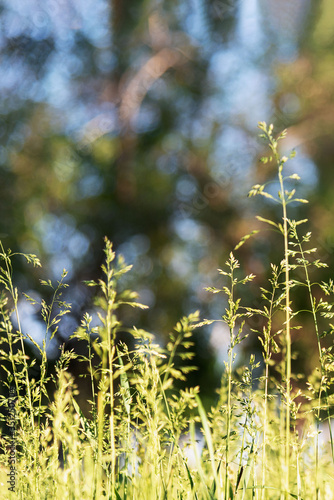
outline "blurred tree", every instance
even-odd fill
[[[42,6],[27,1],[3,2],[0,16],[1,30],[2,71],[1,94],[0,205],[4,215],[0,221],[4,245],[39,254],[46,265],[41,275],[28,276],[26,268],[18,269],[22,288],[31,287],[38,291],[38,278],[48,276],[58,279],[64,266],[70,271],[70,298],[73,303],[73,313],[63,325],[62,335],[66,337],[73,332],[90,298],[81,282],[98,276],[102,257],[103,236],[107,235],[134,268],[126,284],[138,290],[142,300],[152,307],[148,312],[123,318],[129,325],[138,320],[142,326],[161,335],[166,334],[180,316],[200,307],[203,316],[219,317],[225,308],[202,290],[216,280],[216,269],[222,266],[233,246],[248,231],[253,208],[242,200],[252,183],[254,159],[258,157],[260,148],[255,139],[257,120],[269,119],[276,103],[275,118],[280,127],[300,123],[305,109],[297,102],[287,83],[277,84],[294,74],[302,79],[304,55],[297,56],[301,42],[311,55],[317,42],[307,42],[314,25],[308,20],[315,2],[302,12],[307,30],[300,27],[300,1],[284,2],[287,16],[278,20],[283,11],[276,2],[219,0],[201,1],[119,0],[77,3],[47,0]],[[202,369],[197,380],[214,389],[214,354],[210,341],[210,331],[198,334],[198,363]],[[270,249],[275,249],[275,242],[265,239],[252,251],[247,246],[242,254],[250,271],[263,275]],[[287,59],[292,61],[288,71],[281,63]],[[296,107],[294,119],[288,118]]]
[[[208,243],[204,229],[187,216],[185,225],[189,235],[185,238],[177,226],[183,197],[188,198],[190,211],[193,197],[210,176],[205,161],[210,141],[199,149],[191,135],[191,129],[206,94],[205,82],[208,62],[184,28],[184,24],[191,7],[173,2],[163,5],[159,2],[115,1],[109,5],[101,0],[96,8],[92,5],[80,11],[70,2],[46,3],[44,7],[35,6],[30,12],[15,3],[2,5],[2,68],[7,77],[1,84],[3,128],[1,156],[3,217],[1,221],[1,231],[5,245],[39,254],[47,266],[42,275],[50,273],[54,279],[58,278],[63,267],[69,268],[72,284],[70,296],[75,299],[72,317],[65,322],[61,333],[66,337],[71,333],[89,299],[81,284],[82,279],[93,278],[100,273],[103,235],[107,235],[134,266],[131,286],[140,287],[141,300],[154,306],[146,317],[139,318],[144,327],[165,335],[181,315],[193,309],[197,300],[190,278],[196,280],[197,261],[204,256]],[[21,268],[21,286],[38,289],[38,274],[34,283]],[[214,362],[207,341],[202,340],[201,348],[206,364]],[[135,317],[127,317],[126,322],[131,324]],[[218,209],[223,212],[225,208],[223,203]]]

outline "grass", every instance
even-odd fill
[[[62,317],[70,311],[70,305],[62,300],[66,271],[56,285],[47,280],[41,283],[52,291],[52,300],[48,305],[43,299],[40,305],[45,326],[45,339],[41,346],[22,332],[18,306],[19,294],[13,283],[13,263],[18,256],[0,247],[2,293],[0,299],[2,393],[1,400],[3,427],[1,439],[0,472],[1,498],[8,499],[135,499],[329,499],[334,498],[334,457],[331,421],[333,357],[332,348],[324,345],[324,338],[332,333],[332,305],[325,299],[334,293],[334,282],[316,284],[311,281],[311,268],[326,266],[314,257],[315,250],[310,246],[311,235],[301,230],[305,221],[289,220],[289,205],[307,201],[296,198],[294,189],[285,187],[299,180],[297,174],[285,175],[285,166],[289,158],[279,156],[279,143],[285,136],[285,131],[275,139],[272,127],[260,122],[261,134],[270,148],[270,154],[261,161],[276,167],[279,189],[276,197],[266,185],[254,185],[249,196],[261,195],[282,209],[277,221],[258,217],[261,222],[282,236],[282,261],[272,265],[268,284],[260,290],[262,301],[258,309],[241,304],[240,289],[256,279],[254,275],[242,276],[237,258],[231,253],[224,269],[220,269],[222,288],[209,287],[207,291],[226,296],[226,307],[220,320],[200,320],[198,312],[180,320],[170,334],[166,347],[161,347],[150,333],[134,327],[129,330],[133,339],[133,349],[117,340],[119,332],[124,331],[117,312],[120,307],[146,308],[137,302],[136,293],[118,287],[123,275],[131,270],[114,252],[110,241],[105,239],[105,259],[100,280],[87,282],[87,286],[96,288],[95,308],[100,325],[92,327],[92,317],[86,313],[73,337],[86,344],[85,356],[62,350],[53,375],[48,369],[47,344],[56,333]],[[198,387],[176,391],[175,385],[178,380],[185,381],[190,370],[194,330],[210,323],[222,321],[229,331],[228,355],[215,405],[208,411],[204,409]],[[318,351],[318,368],[302,388],[292,373],[292,332],[301,327],[297,322],[300,311],[294,310],[294,296],[302,288],[308,292],[308,304],[304,307],[312,318]],[[77,388],[68,368],[74,357],[87,366],[86,383],[90,390],[89,415],[81,408]],[[262,347],[262,359],[250,355],[248,366],[236,367],[237,348],[249,334],[258,336]],[[39,378],[32,378],[31,371],[38,359],[27,355],[27,336],[39,353]],[[250,329],[250,318],[261,319],[261,329]],[[33,255],[23,255],[29,263],[39,267],[40,261]],[[241,240],[235,251],[257,232],[253,231]],[[324,319],[330,324],[326,330],[320,326]],[[325,425],[328,430],[329,439],[323,439]],[[52,397],[49,388],[53,383],[54,389]]]

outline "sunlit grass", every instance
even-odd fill
[[[218,320],[200,320],[198,312],[181,319],[174,328],[165,347],[161,347],[152,334],[134,327],[130,329],[134,348],[117,341],[118,333],[125,330],[118,317],[118,307],[146,308],[137,302],[137,293],[127,290],[120,291],[118,283],[131,268],[115,255],[110,241],[105,239],[105,259],[100,280],[86,284],[96,288],[95,308],[101,325],[92,327],[92,317],[86,313],[73,337],[87,344],[87,354],[82,356],[62,350],[54,375],[48,373],[47,338],[54,336],[62,317],[70,311],[70,305],[62,300],[66,272],[56,286],[47,280],[41,284],[52,289],[52,303],[41,302],[42,317],[45,323],[45,342],[40,346],[30,337],[40,355],[40,377],[36,381],[29,374],[36,361],[27,357],[25,339],[20,324],[17,290],[12,279],[15,255],[1,247],[1,282],[4,288],[0,300],[1,322],[1,360],[3,371],[1,405],[4,412],[10,408],[12,413],[4,417],[1,444],[0,482],[1,498],[44,499],[188,499],[330,499],[334,497],[333,448],[330,421],[332,399],[331,392],[334,361],[331,348],[324,348],[323,337],[332,334],[332,305],[324,298],[333,294],[333,283],[312,284],[308,268],[325,266],[314,256],[314,250],[309,244],[311,235],[302,231],[303,221],[289,220],[289,203],[306,202],[295,197],[295,190],[286,188],[287,181],[298,181],[297,174],[285,176],[284,168],[288,158],[279,156],[278,144],[285,134],[274,139],[272,126],[261,123],[259,127],[272,152],[262,162],[276,165],[280,190],[276,198],[266,190],[266,185],[255,185],[249,195],[261,195],[282,207],[279,221],[257,218],[280,234],[282,241],[282,261],[271,265],[271,275],[266,288],[261,288],[262,304],[256,309],[241,303],[239,289],[256,279],[254,275],[243,276],[237,259],[232,252],[224,268],[219,270],[222,286],[208,291],[226,296],[227,306],[220,319],[229,329],[228,355],[215,405],[205,411],[198,387],[176,390],[176,381],[186,381],[191,365],[194,330]],[[319,369],[308,381],[308,389],[302,392],[292,380],[291,330],[298,328],[298,311],[293,310],[293,296],[301,286],[307,289],[310,304],[304,306],[312,316],[319,358]],[[87,366],[86,384],[90,392],[88,416],[81,407],[75,382],[68,369],[70,361],[76,358]],[[262,344],[262,359],[250,354],[248,366],[235,368],[236,348],[249,335],[256,335]],[[261,330],[251,329],[247,323],[254,316],[262,319]],[[328,329],[322,332],[319,325],[320,315],[329,321]],[[34,255],[25,255],[26,259],[34,265],[41,265]],[[257,232],[253,231],[238,244],[235,251]],[[47,388],[52,381],[56,390],[51,398]],[[274,357],[276,365],[276,378],[271,373]],[[17,329],[12,324],[13,313],[16,317]]]

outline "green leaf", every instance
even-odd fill
[[[149,306],[136,302],[131,302],[119,301],[118,304],[121,305],[128,305],[134,308],[138,308],[144,310],[149,309]]]
[[[272,162],[273,158],[274,157],[271,156],[267,157],[262,157],[260,158],[260,162],[264,163],[265,164],[269,162]]]
[[[193,324],[193,328],[198,328],[204,326],[209,325],[217,321],[220,321],[218,320],[210,320],[204,319],[203,321],[198,323],[194,325]]]
[[[192,491],[194,488],[194,483],[189,469],[185,459],[182,457],[183,458],[183,462],[185,466],[187,473],[187,474],[190,484]],[[196,491],[194,493],[196,500],[198,500],[198,497]]]
[[[300,180],[300,176],[297,174],[295,173],[291,175],[285,178],[285,179]],[[290,157],[291,159],[291,156]]]
[[[121,393],[122,395],[124,406],[127,413],[128,417],[130,417],[131,404],[131,397],[130,386],[126,371],[124,365],[121,354],[120,353],[118,347],[116,347],[118,355],[118,359],[120,364],[123,369],[120,373],[120,384],[122,389],[123,389]]]
[[[304,223],[308,222],[308,219],[302,219],[304,220],[294,221],[296,226]]]
[[[248,234],[243,237],[242,238],[238,244],[234,247],[234,250],[236,250],[240,248],[245,242],[255,234],[259,233],[261,231],[257,230],[253,230],[252,232]],[[228,273],[222,272],[220,273],[222,274],[226,274]]]
[[[269,199],[271,199],[275,201],[277,201],[277,199],[270,194],[264,191],[260,191],[262,192],[257,193]]]
[[[264,218],[260,216],[256,216],[256,217],[259,221],[267,223],[277,228],[277,229],[279,228],[278,224],[270,220]]]
[[[215,480],[216,484],[218,484],[218,478],[217,471],[215,465],[214,449],[213,444],[211,432],[209,423],[207,419],[206,413],[203,407],[200,398],[196,393],[195,397],[198,407],[200,417],[202,422],[203,428],[204,437],[205,437],[209,452],[212,472]]]
[[[305,199],[296,198],[291,201],[294,201],[306,204],[310,202],[309,201]]]
[[[214,287],[206,287],[205,290],[209,292],[214,293],[214,294],[222,292],[223,291]]]

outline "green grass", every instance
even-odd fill
[[[325,299],[334,292],[333,282],[317,284],[311,281],[310,268],[326,266],[313,257],[315,251],[310,245],[310,233],[303,234],[303,221],[289,220],[289,203],[306,203],[295,196],[295,190],[285,187],[298,180],[297,174],[285,176],[285,165],[289,158],[280,156],[278,146],[285,133],[275,139],[272,127],[260,122],[261,132],[270,149],[270,154],[262,159],[263,163],[276,166],[279,189],[277,196],[272,195],[264,184],[253,186],[249,196],[261,195],[282,208],[278,220],[258,219],[281,236],[283,260],[272,265],[267,286],[261,288],[261,306],[256,309],[240,303],[240,289],[256,279],[254,275],[242,276],[237,258],[231,253],[224,269],[220,269],[222,288],[209,287],[207,291],[225,296],[227,305],[219,320],[200,320],[198,312],[182,319],[171,332],[166,347],[161,347],[150,333],[134,327],[130,329],[134,347],[130,348],[117,340],[118,333],[125,330],[119,319],[119,307],[145,307],[137,302],[137,294],[119,287],[123,275],[131,270],[114,252],[110,241],[105,239],[105,260],[100,281],[86,284],[96,288],[95,306],[101,325],[92,328],[92,317],[86,313],[73,337],[87,344],[85,356],[63,350],[53,374],[48,371],[47,339],[55,335],[62,317],[70,311],[70,305],[62,300],[66,272],[55,286],[49,280],[41,283],[52,291],[52,301],[40,303],[45,329],[45,342],[34,347],[39,351],[40,377],[35,381],[29,374],[36,361],[26,351],[26,337],[22,332],[18,307],[19,294],[13,283],[13,263],[17,255],[0,247],[2,293],[0,299],[1,328],[2,410],[10,410],[7,420],[4,416],[0,461],[0,498],[45,499],[203,499],[334,499],[334,454],[330,423],[333,362],[332,349],[323,344],[325,336],[332,334],[332,305]],[[222,321],[229,330],[228,355],[215,405],[208,411],[203,408],[199,387],[176,391],[176,381],[185,381],[190,370],[194,330],[210,323]],[[313,321],[318,353],[318,368],[301,389],[292,371],[292,332],[300,327],[293,297],[302,287],[308,292],[308,303],[305,307]],[[85,405],[89,412],[80,407],[77,388],[68,368],[74,357],[87,365],[86,384],[91,394]],[[248,366],[236,367],[237,348],[249,334],[258,337],[262,347],[262,360],[250,355]],[[251,318],[261,319],[261,328],[257,330],[249,327]],[[29,263],[39,267],[39,260],[33,255],[23,255]],[[236,246],[235,253],[256,231],[252,231]],[[323,426],[329,428],[329,439],[321,439]],[[320,327],[320,318],[329,322],[326,331]],[[14,479],[12,490],[8,481],[11,466]],[[56,390],[51,398],[48,388],[53,384]],[[7,433],[15,424],[15,435]]]

